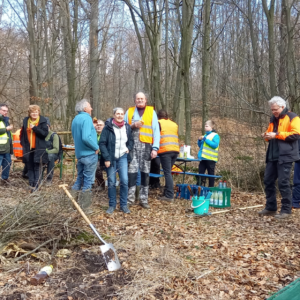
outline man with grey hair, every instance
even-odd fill
[[[139,197],[141,206],[146,209],[150,208],[148,201],[149,181],[150,165],[151,159],[156,158],[160,142],[160,132],[158,120],[154,107],[150,106],[147,106],[147,98],[145,94],[140,92],[135,95],[135,106],[129,108],[126,113],[124,119],[131,127],[134,141],[134,146],[132,152],[132,160],[129,166],[128,173],[129,190],[128,191],[128,204],[131,205],[135,202],[135,195],[138,172],[140,169],[141,177],[141,181]]]
[[[97,134],[92,122],[91,114],[92,108],[89,102],[85,98],[76,104],[75,111],[78,113],[72,121],[72,128],[71,128],[75,146],[75,154],[78,161],[77,164],[77,178],[75,183],[72,187],[72,194],[76,197],[80,191],[78,202],[83,209],[87,209],[91,204],[92,201],[91,188],[94,181],[98,158],[99,147],[97,143]]]
[[[261,135],[269,143],[266,156],[266,166],[264,178],[266,201],[265,209],[259,212],[259,215],[264,216],[275,216],[276,219],[284,219],[290,217],[292,206],[292,198],[290,186],[290,178],[292,166],[292,163],[299,160],[299,155],[298,140],[300,137],[300,119],[295,113],[289,112],[286,106],[286,101],[280,97],[276,96],[269,101],[270,107],[273,115],[270,120],[269,126],[266,132]],[[276,188],[275,183],[278,178],[278,187],[282,197],[281,204],[281,209],[279,214],[277,214]]]

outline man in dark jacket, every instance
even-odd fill
[[[0,137],[2,141],[0,141],[0,166],[2,166],[2,173],[1,177],[4,183],[8,183],[8,179],[10,170],[11,162],[12,141],[11,134],[11,130],[13,129],[13,125],[9,125],[9,117],[7,116],[8,112],[8,106],[5,104],[0,104]]]
[[[286,102],[281,97],[275,96],[269,102],[273,115],[271,118],[268,129],[262,136],[265,140],[269,142],[266,158],[266,167],[264,179],[266,198],[266,208],[259,212],[259,215],[264,216],[275,216],[276,219],[284,219],[290,217],[292,205],[292,198],[290,186],[290,176],[293,162],[299,160],[298,140],[300,137],[300,119],[295,113],[289,112],[286,106]],[[278,185],[282,198],[281,202],[282,204],[281,209],[279,214],[276,214],[277,210],[276,191],[275,182],[278,177]]]

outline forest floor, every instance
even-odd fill
[[[120,271],[113,273],[108,272],[99,249],[100,242],[93,238],[89,227],[76,211],[71,212],[66,208],[55,211],[57,205],[47,205],[53,200],[62,199],[64,193],[57,187],[62,182],[56,177],[51,187],[43,187],[36,194],[41,202],[34,202],[34,196],[24,189],[26,183],[20,179],[20,173],[12,173],[10,187],[0,187],[0,235],[4,236],[5,222],[1,221],[7,212],[7,205],[11,207],[18,206],[20,202],[33,206],[43,203],[49,213],[53,209],[60,219],[44,225],[49,227],[40,232],[37,226],[26,231],[30,226],[21,224],[23,218],[18,216],[18,229],[9,240],[11,246],[4,248],[3,240],[0,250],[0,300],[49,299],[69,300],[82,299],[248,299],[254,300],[267,298],[300,276],[300,250],[299,246],[300,234],[300,210],[294,210],[291,219],[283,222],[276,221],[271,217],[258,217],[257,213],[261,208],[242,210],[237,209],[265,203],[264,195],[232,191],[230,212],[201,218],[196,218],[190,208],[191,201],[177,199],[172,203],[165,204],[156,199],[160,194],[159,190],[151,191],[149,197],[150,210],[143,209],[139,206],[133,206],[128,216],[116,210],[111,216],[105,214],[108,204],[107,191],[95,193],[93,199],[93,212],[90,216],[91,221],[105,240],[111,242],[117,250],[122,267]],[[53,272],[44,284],[36,286],[30,285],[30,278],[51,261],[54,265]],[[16,261],[21,254],[26,254],[29,250],[23,249],[24,242],[39,244],[50,238],[56,238],[60,235],[62,243],[49,243],[35,252]],[[68,248],[70,255],[65,258],[54,256],[60,248]],[[76,237],[77,244],[67,243],[63,236]],[[78,237],[78,231],[88,233],[84,236]],[[37,215],[41,214],[43,206],[39,206]],[[30,222],[39,223],[30,217]]]

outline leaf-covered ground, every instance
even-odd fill
[[[162,203],[158,200],[159,190],[151,191],[149,199],[151,210],[144,210],[139,206],[132,206],[130,215],[126,215],[117,210],[111,217],[104,214],[107,207],[107,192],[95,193],[93,205],[94,212],[90,217],[93,223],[103,237],[115,245],[123,268],[118,274],[110,274],[106,269],[99,252],[99,246],[93,245],[88,241],[79,247],[71,248],[72,253],[69,258],[57,258],[53,273],[43,285],[37,286],[30,285],[29,279],[45,264],[33,257],[22,259],[12,270],[0,264],[0,300],[25,299],[146,299],[265,299],[300,276],[300,251],[299,247],[300,233],[299,222],[300,210],[294,210],[290,220],[282,222],[275,221],[272,217],[258,217],[257,213],[261,208],[242,210],[237,209],[243,207],[264,204],[264,195],[233,191],[231,199],[231,212],[197,219],[190,210],[190,201],[177,199],[174,203]],[[57,188],[58,181],[51,188],[42,188],[40,193],[61,195],[62,191]],[[2,187],[0,201],[6,201],[8,190]],[[90,233],[89,226],[80,220],[78,225]],[[10,193],[15,187],[17,179],[11,183]],[[77,212],[70,212],[67,214],[77,214]]]

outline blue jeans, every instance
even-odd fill
[[[106,169],[108,181],[108,188],[109,206],[111,206],[115,208],[117,203],[116,196],[116,172],[118,172],[120,181],[120,207],[125,206],[127,206],[128,186],[128,167],[127,154],[125,153],[124,155],[112,163],[110,167]]]
[[[90,190],[94,181],[96,169],[97,167],[98,156],[97,154],[93,154],[88,156],[79,158],[77,164],[77,178],[75,183],[72,187],[73,190],[80,190],[85,191]]]
[[[4,154],[0,154],[0,167],[2,164],[2,176],[1,176],[4,180],[8,179],[11,165],[11,155],[10,153],[6,153]]]
[[[138,172],[136,183],[136,186],[140,186],[141,184],[141,174],[139,169]]]

